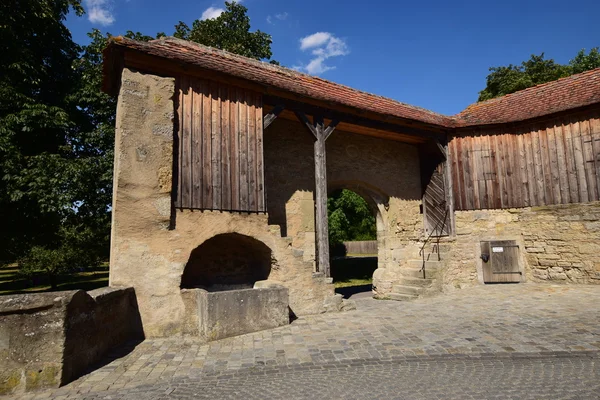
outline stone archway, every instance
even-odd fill
[[[212,237],[193,250],[183,272],[181,283],[181,289],[200,288],[210,291],[217,291],[252,288],[255,282],[268,279],[271,271],[272,253],[271,249],[262,242],[249,236],[236,233],[224,233]]]
[[[387,264],[389,258],[388,239],[388,224],[387,211],[389,208],[389,196],[371,185],[357,181],[336,181],[328,183],[328,196],[339,190],[346,189],[351,191],[362,197],[368,205],[376,221],[377,253],[377,269],[384,268]]]

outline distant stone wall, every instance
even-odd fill
[[[108,350],[128,340],[143,337],[134,290],[130,288],[105,288],[86,292],[81,290],[45,293],[0,296],[0,394],[15,394],[38,389],[63,385],[77,378],[91,365],[99,361]]]
[[[450,256],[446,263],[443,279],[445,288],[455,288],[482,282],[480,251],[480,242],[487,240],[515,240],[520,248],[520,267],[526,280],[566,283],[600,284],[600,202],[583,204],[574,204],[524,208],[520,209],[463,211],[456,212],[456,236],[451,246]]]

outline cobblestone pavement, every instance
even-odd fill
[[[284,327],[205,344],[190,339],[146,340],[127,354],[62,388],[25,397],[46,398],[89,397],[94,398],[158,398],[167,396],[185,398],[195,393],[214,398],[240,397],[259,398],[355,397],[440,398],[493,398],[492,394],[505,398],[599,398],[600,302],[600,286],[569,286],[520,284],[482,286],[411,302],[380,301],[369,299],[357,300],[357,311],[303,317]],[[312,387],[329,388],[326,396],[320,396]]]

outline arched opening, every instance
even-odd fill
[[[218,235],[206,241],[191,252],[190,257],[185,267],[181,282],[181,288],[200,288],[210,291],[219,291],[252,288],[257,281],[266,280],[269,276],[271,269],[271,250],[263,243],[251,237],[235,233]]]
[[[366,196],[344,187],[336,189],[330,191],[328,199],[328,215],[331,275],[337,292],[347,298],[358,293],[371,293],[373,272],[378,268],[378,245],[377,236],[378,228],[377,224],[378,214],[377,207],[370,196]]]

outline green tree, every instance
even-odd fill
[[[181,21],[175,26],[175,37],[196,42],[201,44],[259,60],[269,60],[272,56],[271,48],[272,40],[270,35],[259,30],[250,33],[250,20],[247,14],[247,8],[233,0],[232,2],[225,2],[225,11],[216,18],[194,21],[191,28],[185,23]]]
[[[68,133],[75,127],[70,116],[76,110],[69,101],[71,84],[78,79],[72,67],[80,49],[73,41],[63,22],[71,8],[79,15],[83,12],[79,0],[5,0],[0,5],[0,48],[2,52],[0,59],[0,169],[0,218],[2,222],[0,233],[0,260],[12,261],[21,256],[34,245],[45,245],[54,242],[57,236],[57,229],[71,206],[66,187],[68,181],[63,178],[71,172],[68,167],[69,149]]]
[[[533,54],[530,59],[521,63],[521,65],[512,65],[490,68],[491,73],[486,78],[487,84],[485,89],[480,92],[478,101],[482,101],[501,96],[543,83],[558,79],[571,74],[569,67],[555,63],[553,59],[548,60],[544,59],[544,52],[538,56]]]
[[[376,224],[375,219],[368,204],[361,196],[350,190],[343,189],[334,193],[328,200],[329,243],[331,247],[337,245],[344,241],[361,240],[376,240]]]
[[[600,55],[599,48],[595,47],[590,50],[589,54],[586,54],[585,49],[580,50],[576,56],[569,63],[569,65],[573,74],[579,73],[593,69],[600,68]]]
[[[483,101],[515,92],[523,89],[596,68],[600,67],[600,54],[597,48],[592,48],[588,55],[583,49],[566,65],[560,64],[551,59],[544,59],[544,53],[537,55],[532,55],[530,59],[521,63],[520,65],[512,65],[496,67],[490,67],[490,73],[486,79],[486,88],[479,92],[479,97],[478,101]]]
[[[49,274],[52,285],[56,288],[56,275],[77,268],[93,266],[108,257],[110,233],[110,216],[115,100],[100,91],[102,51],[105,44],[97,31],[92,33],[92,43],[82,48],[73,42],[63,20],[71,8],[79,15],[83,12],[79,1],[20,0],[2,4],[2,26],[8,28],[1,31],[4,57],[0,60],[0,65],[6,73],[0,76],[0,215],[4,223],[1,232],[0,261],[5,262],[19,261],[21,272],[26,275],[41,273]]]

